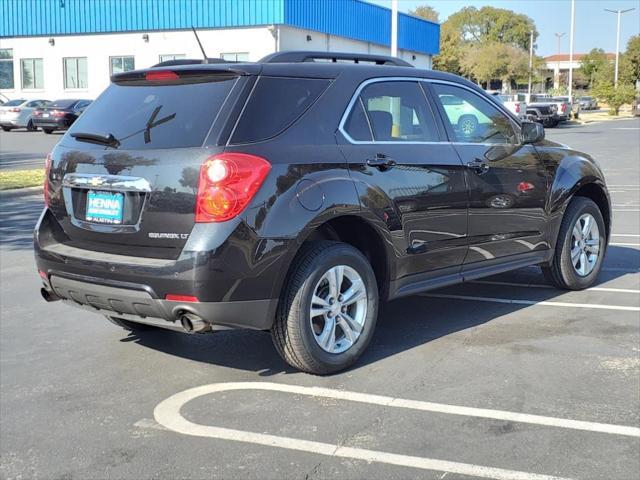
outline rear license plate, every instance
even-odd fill
[[[122,193],[118,193],[101,191],[95,191],[91,190],[87,192],[86,213],[85,220],[97,223],[114,224],[122,224],[123,212],[124,197]]]
[[[49,114],[47,113],[43,113],[42,116],[44,118],[48,118],[49,116]]]

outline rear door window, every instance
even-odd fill
[[[439,141],[439,136],[434,117],[421,88],[417,82],[407,81],[384,81],[371,84],[364,88],[358,100],[366,115],[363,119],[368,121],[375,142],[422,142]],[[356,104],[345,127],[346,131],[352,139],[358,140],[366,135],[366,130]]]
[[[74,123],[63,140],[78,145],[77,141],[70,136],[74,133],[87,133],[105,135],[113,135],[120,143],[120,150],[135,150],[198,147],[202,146],[215,118],[225,101],[238,77],[225,75],[216,80],[200,83],[168,85],[155,85],[151,84],[125,85],[111,84]],[[89,143],[82,143],[83,148],[91,148]]]
[[[262,76],[258,81],[232,136],[231,144],[256,142],[271,138],[281,133],[294,123],[319,97],[329,85],[330,81],[325,79],[270,77]]]

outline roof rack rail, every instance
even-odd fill
[[[308,51],[283,51],[270,54],[259,60],[259,63],[290,63],[313,62],[317,60],[325,60],[336,63],[340,60],[352,61],[355,63],[374,63],[377,65],[390,65],[408,67],[414,67],[410,63],[398,58],[389,56],[366,54],[338,52]]]
[[[217,58],[207,58],[206,61],[203,59],[181,59],[167,60],[156,64],[151,67],[163,67],[181,65],[207,64],[232,64],[240,62],[226,60]]]

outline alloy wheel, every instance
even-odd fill
[[[365,284],[358,272],[349,266],[339,265],[328,270],[321,278],[315,287],[310,309],[310,321],[314,337],[318,345],[326,352],[336,354],[342,353],[350,349],[357,341],[364,327],[367,314],[367,302],[368,297]]]
[[[597,263],[600,253],[601,245],[599,230],[596,220],[591,214],[585,213],[579,217],[574,226],[572,231],[571,252],[571,260],[577,274],[584,277],[590,274],[594,269]]]

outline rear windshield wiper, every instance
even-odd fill
[[[121,142],[110,133],[107,135],[98,134],[82,132],[76,132],[71,134],[71,136],[78,141],[108,146],[114,148],[118,148]]]

